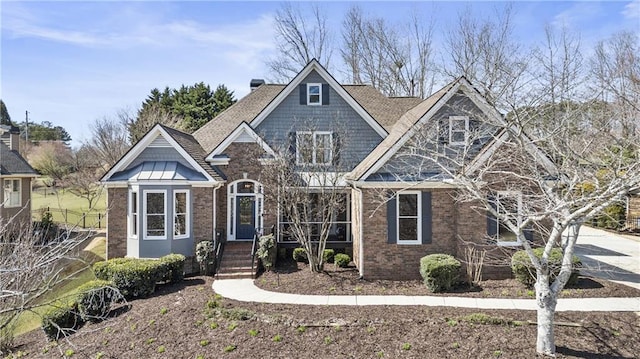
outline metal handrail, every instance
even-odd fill
[[[226,241],[226,237],[223,236],[222,232],[216,232],[214,243],[215,259],[215,263],[214,274],[217,274],[219,270],[221,262],[221,260],[224,250],[224,245]]]
[[[251,258],[251,271],[252,275],[255,275],[255,266],[257,250],[257,245],[259,234],[258,228],[257,230],[256,228],[252,245]]]

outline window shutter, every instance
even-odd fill
[[[333,132],[332,135],[333,148],[332,149],[332,164],[337,167],[340,163],[340,158],[341,148],[340,137],[337,133]]]
[[[487,210],[487,235],[490,237],[495,238],[497,235],[498,231],[497,224],[497,220],[495,216]],[[494,210],[497,210],[496,198],[492,195],[488,195],[488,202]]]
[[[422,192],[421,196],[422,200],[421,207],[422,205],[422,216],[421,220],[422,232],[422,244],[430,244],[432,241],[432,196],[431,192]]]
[[[387,202],[387,214],[388,236],[388,243],[393,244],[397,243],[397,225],[396,204],[397,198],[394,194]]]
[[[299,86],[300,104],[301,105],[307,105],[307,85],[305,84],[300,84]]]
[[[289,147],[289,151],[292,156],[292,158],[295,164],[296,158],[296,132],[291,132],[288,134],[288,138],[289,144],[288,142]]]
[[[533,236],[534,234],[532,229],[526,229],[522,232],[524,232],[524,236],[527,241],[533,241]]]
[[[330,103],[329,98],[330,86],[327,84],[322,84],[322,105],[329,105]]]

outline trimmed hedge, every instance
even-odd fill
[[[184,268],[186,257],[181,254],[170,254],[161,258],[160,261],[166,265],[166,271],[162,279],[163,281],[167,281],[170,283],[176,283],[181,282],[184,278]]]
[[[335,252],[334,249],[325,249],[323,252],[323,259],[325,263],[334,263]]]
[[[511,262],[512,271],[516,279],[523,284],[530,287],[534,285],[536,281],[536,271],[525,249],[514,253]],[[563,253],[562,249],[558,248],[553,248],[549,256],[550,278],[550,282],[553,282],[560,272],[561,268]],[[572,260],[572,272],[566,285],[572,285],[577,283],[581,261],[576,255],[573,255]],[[544,247],[534,248],[532,253],[539,259],[541,258],[544,251]]]
[[[174,283],[182,280],[184,275],[184,263],[185,257],[178,254],[170,254],[158,260],[154,259],[116,258],[106,261],[98,262],[93,265],[95,276],[99,279],[112,282],[119,290],[124,297],[129,298],[139,297],[144,298],[152,294],[155,290],[156,283],[168,281]]]
[[[420,263],[420,273],[428,289],[433,292],[438,292],[450,290],[459,279],[461,265],[460,262],[450,255],[444,254],[432,254],[421,258]]]
[[[101,280],[92,280],[78,287],[78,296],[77,300],[79,313],[84,321],[89,321],[94,322],[102,320],[109,313],[112,303],[117,301],[122,297],[112,282]]]
[[[334,261],[337,266],[342,268],[346,268],[351,261],[350,255],[342,253],[337,253],[339,254],[335,254]]]
[[[300,248],[295,248],[293,251],[293,256],[292,254],[293,259],[297,262],[308,262],[308,259],[306,249],[298,247]]]
[[[83,322],[78,310],[78,304],[75,300],[70,303],[59,303],[55,304],[42,315],[42,325],[41,327],[46,336],[51,340],[57,340],[73,333],[82,326]]]

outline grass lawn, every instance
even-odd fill
[[[66,297],[74,293],[79,286],[91,280],[96,279],[90,266],[90,264],[106,259],[106,239],[103,234],[100,234],[88,243],[81,253],[81,258],[86,261],[89,265],[79,272],[72,278],[61,283],[55,287],[41,299],[41,302],[48,302],[60,298]],[[14,334],[19,335],[39,328],[41,324],[41,314],[45,312],[50,306],[42,306],[31,312],[24,312],[17,320]],[[72,273],[81,269],[85,266],[83,263],[77,262],[64,271],[67,273]]]
[[[101,196],[93,202],[93,208],[90,209],[87,200],[77,196],[63,189],[58,189],[55,193],[50,189],[41,189],[32,191],[32,207],[34,220],[40,220],[40,214],[37,210],[48,207],[52,214],[54,222],[59,223],[68,223],[73,225],[77,224],[82,225],[82,214],[87,213],[85,227],[98,227],[98,212],[103,218],[106,209],[106,191],[103,191]],[[104,219],[99,227],[104,227],[105,223]]]

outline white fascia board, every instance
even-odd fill
[[[425,123],[427,121],[437,113],[457,91],[460,87],[460,83],[458,81],[447,93],[446,95],[439,99],[439,101],[435,104],[407,131],[403,134],[399,140],[376,161],[374,163],[357,181],[363,181],[382,167],[401,147],[405,145],[408,140],[416,133],[417,129],[422,127]]]
[[[194,159],[158,124],[157,124],[130,150],[113,166],[109,172],[102,177],[100,181],[103,182],[107,181],[114,173],[126,169],[128,165],[132,163],[150,143],[154,141],[157,136],[163,136],[180,155],[194,168],[204,175],[207,180],[212,182],[216,182],[198,162]]]
[[[7,175],[0,175],[0,178],[33,178],[40,177],[40,175],[34,174],[9,174]]]
[[[205,160],[213,164],[216,161],[215,156],[221,154],[225,150],[233,143],[244,133],[250,136],[264,151],[273,156],[276,156],[275,152],[253,129],[247,122],[242,122],[230,135],[226,137],[224,141],[214,148],[211,153],[207,156]]]
[[[312,70],[315,70],[358,114],[384,139],[389,133],[356,101],[347,92],[314,58],[274,99],[250,122],[251,127],[255,128],[278,106],[301,84],[302,80],[310,74]]]
[[[371,188],[394,189],[410,190],[413,189],[455,189],[461,187],[453,183],[454,182],[450,180],[445,180],[443,181],[433,181],[435,182],[426,181],[413,183],[409,182],[374,182],[356,181],[350,182],[358,188]]]
[[[342,172],[297,172],[307,184],[308,183],[309,187],[345,187],[349,185],[345,177],[346,173]],[[328,185],[323,184],[328,182]]]

